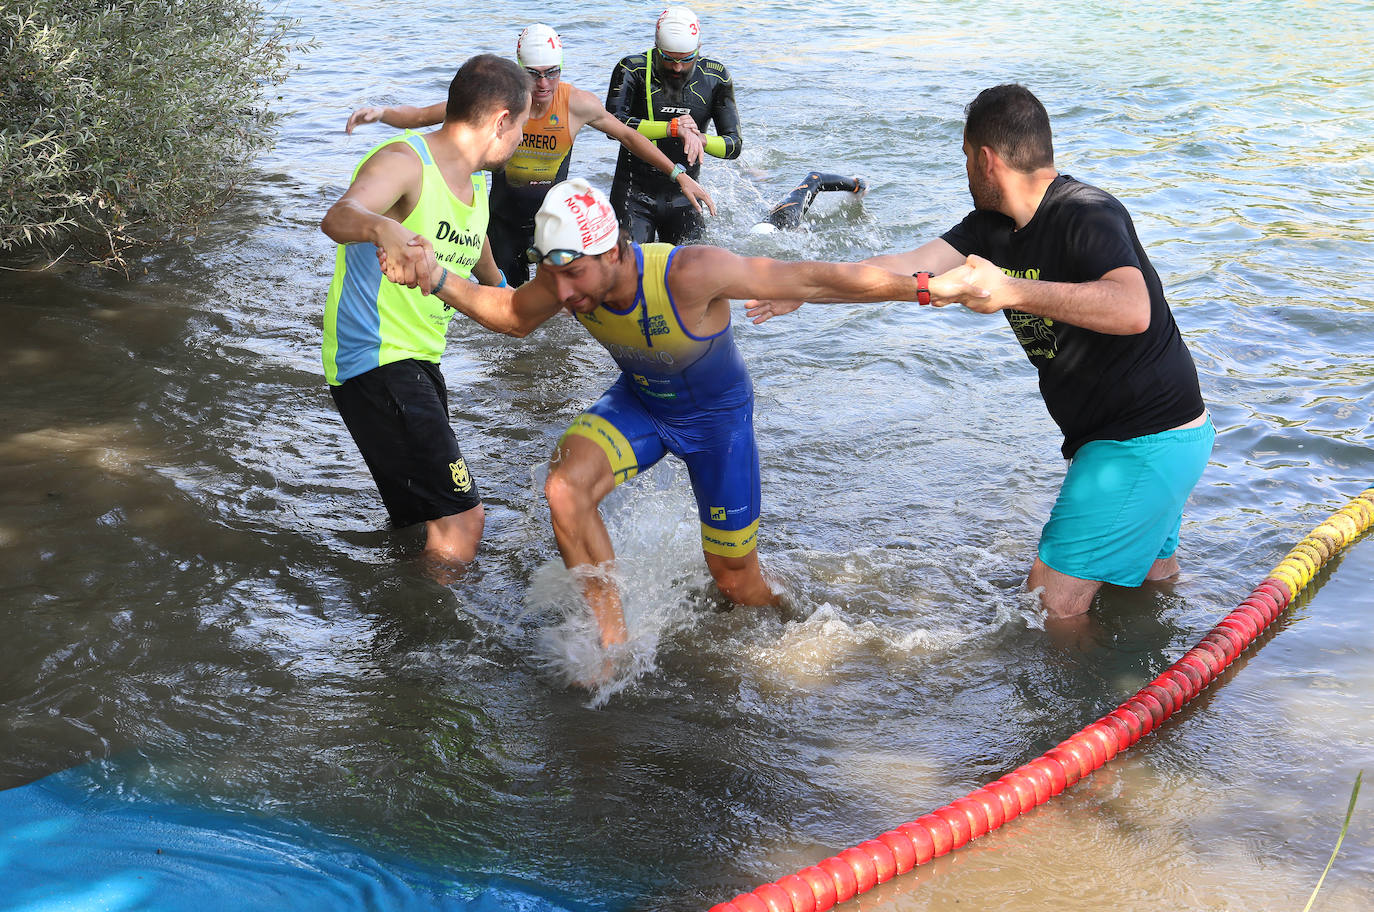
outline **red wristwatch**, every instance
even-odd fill
[[[931,272],[923,271],[915,274],[917,281],[917,301],[919,305],[931,305],[931,296],[929,286],[929,282],[933,275]]]

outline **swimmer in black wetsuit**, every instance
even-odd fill
[[[752,227],[751,232],[758,234],[799,227],[805,214],[819,192],[840,191],[851,193],[861,197],[866,194],[868,187],[864,179],[857,177],[848,177],[812,171],[787,196],[773,207],[765,219]]]
[[[654,49],[621,59],[612,73],[606,100],[606,110],[656,143],[675,164],[693,178],[698,178],[702,153],[725,159],[738,158],[742,147],[732,81],[727,69],[719,62],[700,55],[699,23],[688,8],[676,5],[665,10],[658,20]],[[622,150],[617,163],[610,197],[622,224],[639,244],[658,240],[679,245],[699,235],[705,226],[702,215],[677,193],[673,181]],[[717,136],[701,132],[713,121]]]

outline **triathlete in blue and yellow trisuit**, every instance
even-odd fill
[[[653,465],[669,452],[681,458],[688,468],[701,522],[703,551],[732,558],[749,553],[755,546],[760,510],[759,458],[753,430],[753,390],[751,378],[736,346],[729,323],[709,336],[696,335],[682,323],[665,281],[678,249],[666,244],[632,245],[640,287],[630,308],[621,310],[604,301],[589,313],[576,313],[577,319],[610,353],[623,373],[611,388],[572,424],[566,434],[583,436],[603,448],[618,484]]]
[[[323,365],[333,398],[377,485],[392,522],[398,526],[426,523],[426,556],[445,563],[463,563],[473,558],[483,527],[482,505],[448,419],[447,392],[439,365],[452,312],[429,292],[435,283],[466,284],[472,274],[493,285],[501,278],[489,256],[483,256],[489,202],[481,171],[502,166],[518,144],[530,104],[527,75],[512,62],[483,54],[462,65],[450,88],[449,117],[440,129],[423,135],[408,132],[373,149],[355,171],[348,189],[321,221],[321,229],[338,244],[324,318]],[[427,267],[438,262],[441,276]]]
[[[535,248],[539,266],[534,279],[517,290],[484,289],[461,283],[443,288],[441,300],[493,330],[522,336],[566,307],[608,350],[623,373],[604,395],[573,422],[561,438],[545,485],[555,537],[565,564],[577,574],[605,645],[624,642],[628,633],[615,584],[606,571],[614,560],[614,548],[597,506],[616,486],[671,452],[686,462],[696,497],[706,565],[724,597],[740,605],[774,603],[776,596],[760,571],[756,548],[760,511],[759,462],[752,421],[753,394],[750,379],[731,335],[731,299],[766,298],[847,301],[916,300],[916,279],[863,265],[746,259],[714,246],[635,245],[621,230],[608,198],[583,180],[573,179],[553,186],[536,216]],[[932,279],[931,295],[938,295],[944,279]]]
[[[492,174],[489,240],[495,261],[511,285],[518,286],[529,279],[530,264],[526,254],[533,241],[534,216],[549,188],[566,177],[574,141],[582,126],[593,127],[621,143],[629,156],[650,174],[656,174],[670,196],[692,211],[703,203],[714,213],[714,203],[685,168],[679,168],[648,139],[612,116],[592,94],[561,81],[563,54],[561,37],[547,25],[535,24],[522,31],[517,46],[517,60],[533,80],[531,113],[521,143],[507,165]],[[445,102],[425,106],[361,107],[352,113],[345,128],[349,132],[359,124],[380,121],[392,126],[415,128],[443,121]]]

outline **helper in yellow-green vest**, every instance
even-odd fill
[[[323,232],[339,244],[324,319],[323,364],[333,398],[372,474],[394,526],[426,523],[426,557],[446,565],[460,565],[474,558],[485,520],[480,498],[448,420],[446,387],[438,365],[445,346],[445,332],[453,313],[432,292],[472,278],[494,286],[502,281],[484,241],[488,218],[487,190],[480,172],[502,167],[520,143],[530,104],[530,80],[520,66],[492,55],[480,55],[465,62],[450,85],[446,119],[440,129],[424,134],[408,132],[371,150],[354,173],[349,188],[320,222]]]

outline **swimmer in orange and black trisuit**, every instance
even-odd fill
[[[799,227],[806,212],[819,192],[842,191],[861,197],[866,194],[868,187],[865,179],[812,171],[785,197],[772,208],[765,220],[758,223],[751,229],[751,233],[765,233]]]

